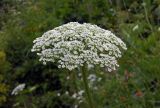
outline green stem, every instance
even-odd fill
[[[76,71],[73,71],[72,73],[73,83],[75,88],[74,88],[77,93],[78,89],[76,81]]]
[[[93,103],[89,89],[87,78],[86,74],[87,70],[87,65],[84,65],[82,68],[82,75],[85,88],[85,91],[87,95],[87,100],[90,108],[94,108]]]
[[[148,13],[145,5],[144,7],[143,5],[144,9],[146,20],[152,32],[153,32],[153,28],[152,25],[149,20]]]
[[[25,101],[23,99],[24,108],[27,108]]]

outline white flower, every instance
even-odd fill
[[[72,97],[73,98],[78,100],[78,101],[82,100],[81,101],[83,100],[83,95],[85,91],[83,90],[82,90],[78,91],[78,92],[73,94]]]
[[[81,77],[82,75],[82,73],[78,73],[78,76]]]
[[[79,96],[82,96],[85,91],[84,90],[80,90],[78,93]]]
[[[78,108],[78,105],[75,105],[74,108]]]
[[[74,93],[72,96],[72,98],[76,98],[77,97],[77,93]]]
[[[57,96],[61,96],[61,94],[59,93],[57,93]]]
[[[14,88],[11,94],[12,95],[17,95],[21,90],[22,92],[25,87],[25,84],[23,83],[24,84],[20,84]]]
[[[69,95],[69,92],[67,91],[64,93],[67,95]]]
[[[88,69],[90,69],[94,68],[94,65],[90,64],[88,65]]]
[[[101,78],[102,77],[98,78],[98,82],[99,82],[103,79]]]
[[[145,8],[146,5],[145,1],[144,3],[143,1],[142,6],[144,6]]]
[[[139,27],[139,25],[135,25],[137,26],[134,26],[132,30],[134,31],[138,29]]]
[[[97,83],[98,83],[103,79],[101,77],[97,77],[96,74],[89,74],[88,78],[87,78],[89,82],[88,83],[89,87],[95,90],[98,90]]]
[[[66,79],[69,80],[70,78],[68,75]]]
[[[95,74],[91,74],[88,76],[88,80],[93,83],[95,80],[96,82],[97,76]]]
[[[58,27],[57,27],[52,30],[50,30],[42,35],[42,37],[40,37],[34,40],[34,44],[32,50],[33,52],[37,52],[37,54],[40,58],[39,60],[43,62],[43,64],[46,64],[46,62],[54,62],[58,63],[58,68],[66,68],[70,70],[72,70],[80,66],[83,66],[85,62],[88,65],[98,65],[102,67],[106,67],[109,71],[115,70],[118,66],[117,61],[117,59],[121,57],[121,49],[125,50],[127,49],[125,44],[121,39],[117,37],[110,31],[101,28],[96,25],[94,25],[87,23],[80,24],[77,22],[71,22]]]

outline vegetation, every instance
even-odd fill
[[[76,108],[77,103],[80,108],[85,108],[87,103],[80,103],[70,96],[66,95],[66,91],[68,91],[72,94],[77,90],[83,89],[83,84],[79,79],[79,75],[75,74],[77,70],[73,72],[63,69],[58,69],[56,64],[50,63],[44,66],[43,64],[39,62],[36,54],[31,52],[31,49],[33,45],[32,41],[37,37],[41,36],[44,32],[71,21],[76,21],[80,23],[86,22],[91,23],[112,31],[124,41],[127,45],[128,50],[124,53],[122,58],[119,61],[120,67],[114,72],[106,72],[98,67],[90,70],[90,73],[96,72],[97,76],[102,78],[102,80],[93,84],[97,85],[98,90],[92,90],[94,104],[99,108],[155,108],[160,107],[160,51],[160,36],[159,38],[160,30],[160,0],[1,0],[0,3],[0,59],[0,107],[5,108]],[[18,95],[11,95],[12,90],[18,85],[24,83],[27,85]]]

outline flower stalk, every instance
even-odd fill
[[[84,84],[85,90],[87,96],[87,100],[89,105],[89,108],[94,108],[93,102],[90,91],[89,90],[88,82],[86,72],[87,74],[87,64],[85,64],[82,68],[81,72],[82,70],[82,76]]]

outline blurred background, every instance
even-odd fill
[[[72,105],[75,104],[71,98],[64,95],[58,97],[56,93],[63,93],[66,89],[71,88],[73,81],[65,81],[67,70],[58,69],[56,65],[52,63],[48,64],[45,66],[40,63],[36,54],[30,51],[33,45],[32,41],[37,37],[41,36],[44,32],[66,23],[75,21],[81,23],[85,22],[95,24],[105,29],[107,29],[113,32],[127,44],[128,50],[124,53],[122,58],[119,61],[120,66],[117,71],[109,74],[106,73],[108,78],[105,82],[100,82],[103,88],[97,91],[100,93],[98,102],[102,102],[104,108],[160,108],[160,0],[0,0],[0,108],[77,108]],[[22,92],[17,95],[11,95],[12,90],[18,85],[25,83],[26,86]]]

